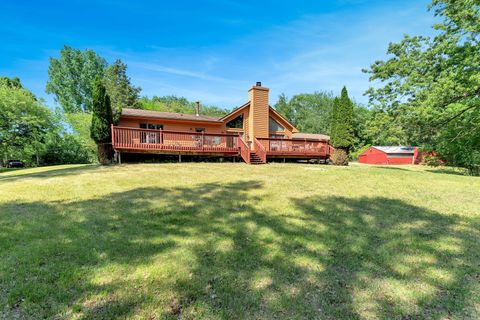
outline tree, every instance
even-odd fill
[[[354,103],[353,120],[353,137],[352,151],[358,154],[358,151],[368,145],[369,147],[372,143],[372,141],[368,134],[369,125],[369,121],[372,117],[373,110],[369,109],[363,105]]]
[[[103,78],[104,72],[107,65],[106,61],[92,50],[87,49],[83,52],[65,45],[60,52],[60,59],[50,58],[50,63],[48,71],[49,77],[46,87],[46,92],[54,94],[56,102],[60,104],[65,112],[69,113],[84,112],[92,112],[92,104],[93,82],[96,77]]]
[[[35,100],[37,100],[36,96],[30,91],[25,89],[23,86],[19,78],[17,77],[10,78],[8,77],[0,77],[0,86],[9,88],[24,89],[26,94],[28,94]]]
[[[327,92],[316,92],[309,94],[300,94],[293,96],[289,101],[284,94],[280,95],[279,100],[275,105],[275,109],[284,116],[298,129],[302,132],[313,133],[320,133],[329,135],[330,131],[330,120],[334,98],[332,94]]]
[[[401,121],[399,121],[390,113],[380,109],[374,109],[369,119],[366,120],[365,125],[364,134],[368,143],[379,146],[402,145],[409,145],[410,143],[409,137]]]
[[[117,123],[120,116],[122,108],[127,107],[135,107],[138,102],[141,89],[132,85],[130,79],[126,74],[127,65],[123,63],[119,58],[114,63],[106,68],[105,73],[105,81],[104,81],[106,89],[111,101],[114,123]]]
[[[275,110],[277,111],[284,116],[287,120],[294,125],[296,125],[295,122],[296,121],[295,116],[295,112],[294,110],[289,103],[289,100],[287,96],[283,93],[281,94],[280,94],[277,102],[274,106]]]
[[[85,153],[90,162],[94,162],[98,161],[98,157],[97,152],[98,147],[91,137],[92,113],[62,113],[62,118],[68,128],[74,135],[75,139],[82,147],[83,152]]]
[[[183,97],[169,96],[165,96],[159,97],[154,95],[151,99],[146,97],[142,97],[139,101],[134,107],[139,109],[159,111],[168,112],[173,112],[191,114],[195,114],[195,102],[192,102],[187,99]],[[200,113],[204,115],[222,116],[227,114],[229,112],[226,110],[215,106],[203,105],[201,107]]]
[[[348,165],[348,155],[353,143],[353,104],[349,98],[346,87],[343,87],[340,98],[335,98],[332,114],[331,137],[331,142],[335,149],[332,159],[335,165]]]
[[[44,106],[34,98],[32,94],[21,86],[16,86],[0,85],[0,151],[2,155],[2,160],[5,161],[9,156],[21,154],[28,145],[35,151],[38,160],[38,148],[34,148],[44,139],[45,135],[52,126],[52,114],[49,109]]]
[[[110,144],[111,140],[111,126],[113,122],[112,110],[109,96],[106,92],[106,89],[101,79],[97,77],[94,82],[93,98],[92,101],[93,107],[91,131],[91,138],[97,143],[98,149],[98,156],[100,163],[105,164],[109,163],[112,158],[112,152]]]
[[[432,26],[436,32],[435,37],[407,36],[399,43],[389,44],[388,53],[392,57],[386,61],[376,61],[366,72],[370,73],[370,80],[383,82],[383,87],[371,88],[367,91],[371,103],[390,113],[400,111],[405,115],[397,118],[407,130],[413,141],[424,147],[433,149],[445,156],[448,164],[466,167],[471,173],[479,172],[480,145],[478,141],[480,130],[480,7],[479,1],[457,0],[434,0],[429,9],[443,21]]]

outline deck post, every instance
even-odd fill
[[[181,155],[179,152],[178,162],[181,163],[182,162]]]
[[[118,151],[118,164],[121,164],[121,152]]]

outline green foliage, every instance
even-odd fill
[[[76,164],[89,163],[92,161],[91,156],[80,142],[75,135],[63,132],[59,134],[57,133],[49,134],[44,145],[43,150],[40,155],[42,165]]]
[[[371,118],[372,114],[372,110],[369,109],[363,105],[354,103],[353,118],[353,141],[351,151],[356,151],[365,146],[366,145],[370,145],[371,141],[366,132],[367,128],[367,121]]]
[[[330,134],[330,120],[334,98],[332,94],[327,92],[315,92],[311,94],[300,94],[293,96],[290,100],[283,94],[279,96],[279,100],[274,107],[280,113],[294,125],[298,129],[302,132],[313,133],[320,133],[328,135]]]
[[[382,146],[408,145],[409,143],[408,134],[403,127],[401,122],[397,121],[393,116],[392,113],[386,112],[380,109],[373,109],[369,118],[365,121],[364,134],[368,142],[373,145]]]
[[[34,147],[43,141],[48,130],[52,128],[53,124],[53,116],[49,109],[36,100],[31,93],[20,86],[4,86],[0,85],[0,152],[2,155],[2,160],[6,160],[13,155],[21,153],[27,146]]]
[[[358,160],[359,155],[361,154],[369,148],[371,147],[370,143],[359,148],[352,152],[350,152],[350,156],[349,154],[351,160]]]
[[[331,140],[332,144],[335,148],[339,148],[346,149],[347,153],[353,144],[354,135],[353,124],[353,104],[349,98],[348,93],[345,86],[342,90],[340,97],[334,100],[332,115],[331,128]]]
[[[141,88],[133,86],[129,78],[126,73],[127,65],[123,63],[119,58],[113,64],[107,67],[105,71],[104,82],[107,92],[110,98],[113,114],[113,119],[114,123],[117,123],[121,114],[122,107],[135,107],[138,101]]]
[[[110,142],[111,138],[111,126],[113,122],[112,112],[110,100],[105,87],[102,82],[102,80],[97,77],[94,82],[92,114],[91,137],[97,144]]]
[[[87,112],[91,112],[93,107],[92,97],[93,89],[93,82],[96,77],[103,78],[104,72],[107,66],[107,62],[93,51],[88,49],[83,51],[65,45],[60,52],[60,59],[50,58],[50,63],[48,71],[49,77],[46,87],[46,92],[54,94],[55,101],[58,102],[66,113]]]
[[[0,77],[0,87],[3,87],[15,89],[24,89],[26,94],[29,94],[32,98],[36,100],[36,96],[30,91],[25,89],[22,84],[19,78],[17,77],[10,78],[8,77]]]
[[[167,112],[175,112],[180,113],[191,114],[195,113],[195,102],[187,101],[189,100],[183,97],[169,96],[165,96],[159,97],[154,95],[151,99],[147,97],[142,97],[138,103],[135,107],[140,109]],[[220,108],[214,106],[202,105],[201,107],[200,114],[205,115],[222,116],[228,113],[228,110]]]
[[[11,88],[24,89],[19,78],[17,77],[10,78],[1,76],[0,79],[0,87],[6,87]]]
[[[77,142],[81,145],[89,160],[89,162],[97,162],[97,147],[95,142],[91,137],[91,132],[90,132],[92,121],[92,113],[63,113],[62,116],[65,123],[69,128],[72,132]]]
[[[436,32],[435,37],[407,36],[399,43],[390,44],[388,50],[391,58],[386,61],[376,61],[366,72],[370,73],[372,81],[380,81],[384,85],[378,88],[370,88],[367,92],[371,102],[387,112],[392,113],[399,111],[405,116],[394,118],[408,133],[412,140],[417,144],[437,150],[446,158],[448,164],[463,166],[473,170],[480,165],[478,154],[480,150],[478,139],[480,132],[480,49],[480,4],[476,1],[433,0],[431,7],[435,15],[442,20],[433,26]]]

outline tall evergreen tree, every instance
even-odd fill
[[[353,104],[348,95],[346,87],[343,87],[340,98],[335,99],[332,115],[331,142],[335,149],[335,151],[332,159],[335,165],[348,165],[348,157],[350,149],[352,146],[354,137],[353,132]]]
[[[111,126],[113,122],[112,110],[109,96],[106,92],[106,88],[98,76],[94,81],[92,100],[92,108],[93,114],[92,114],[91,137],[97,144],[98,148],[98,156],[100,163],[105,164],[110,163],[112,156],[112,152],[110,144],[111,140]]]

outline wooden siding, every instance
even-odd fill
[[[249,140],[251,140],[255,137],[260,138],[268,138],[269,134],[269,90],[268,88],[253,86],[249,91],[250,105],[249,126]]]
[[[191,121],[173,120],[169,120],[153,118],[137,118],[121,117],[118,125],[119,127],[140,128],[140,123],[163,124],[163,130],[173,131],[190,132],[195,132],[195,128],[205,128],[205,133],[226,133],[225,126],[224,124],[220,123],[217,124],[209,122],[197,122]]]
[[[287,138],[292,138],[293,131],[292,133],[293,126],[290,123],[286,122],[283,118],[279,117],[275,112],[272,112],[272,110],[269,110],[269,116],[283,126],[285,130],[282,132],[270,131],[270,127],[269,130],[269,134],[282,134]]]
[[[244,133],[244,138],[247,142],[248,141],[249,125],[249,112],[250,104],[247,104],[246,106],[235,111],[230,114],[226,117],[222,119],[223,123],[222,128],[228,133]],[[235,118],[239,116],[239,115],[243,115],[243,128],[226,128],[226,123],[227,123]]]

